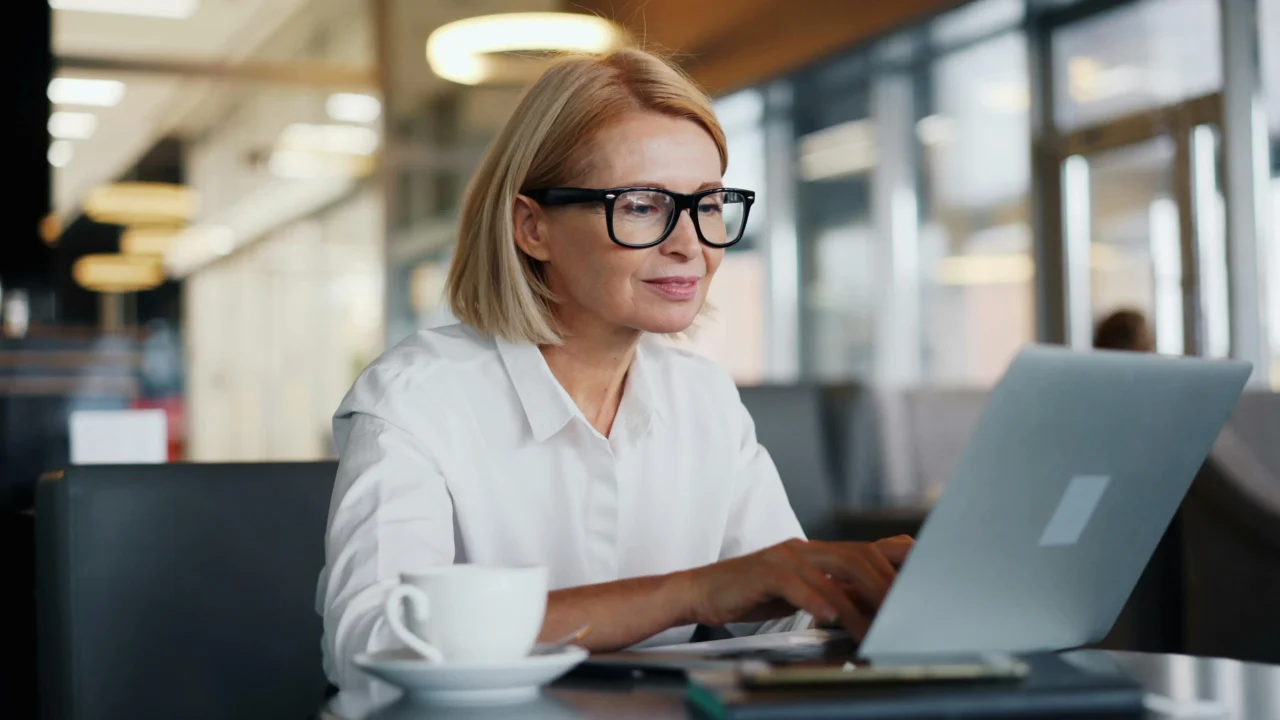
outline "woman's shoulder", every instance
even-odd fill
[[[360,373],[343,405],[364,405],[383,401],[388,398],[430,393],[434,390],[465,385],[469,378],[483,382],[489,370],[500,370],[500,361],[494,340],[463,324],[456,324],[413,333],[384,353]]]

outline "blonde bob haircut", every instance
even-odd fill
[[[458,241],[447,283],[447,296],[454,316],[483,333],[513,342],[556,346],[562,339],[553,310],[556,300],[546,284],[543,264],[520,251],[514,239],[513,214],[516,194],[540,188],[576,185],[590,168],[592,138],[603,128],[630,113],[647,111],[690,120],[704,128],[719,150],[722,174],[727,166],[726,140],[708,98],[686,75],[665,60],[639,49],[622,49],[603,56],[573,56],[560,59],[526,91],[510,119],[487,152],[466,193],[461,212]]]

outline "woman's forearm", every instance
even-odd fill
[[[594,652],[615,651],[637,643],[672,627],[694,623],[692,587],[688,572],[665,575],[635,578],[554,591],[550,593],[540,641],[551,641],[562,637],[585,625],[591,629],[579,644]]]

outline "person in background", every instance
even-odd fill
[[[1094,335],[1094,348],[1103,349],[1145,352],[1155,352],[1155,345],[1153,336],[1144,314],[1136,310],[1123,309],[1113,312],[1097,324]]]
[[[863,635],[911,546],[910,537],[859,543],[806,542],[769,454],[761,447],[731,377],[713,363],[672,346],[665,337],[688,329],[700,312],[726,249],[741,238],[755,195],[750,189],[724,188],[727,145],[708,98],[679,71],[656,56],[630,48],[606,56],[563,58],[529,89],[486,155],[466,194],[447,291],[458,325],[416,333],[378,359],[359,377],[334,416],[340,458],[325,541],[326,563],[318,587],[326,672],[342,698],[371,692],[353,656],[399,645],[384,622],[382,604],[401,574],[451,563],[548,567],[551,587],[541,638],[549,640],[589,625],[583,644],[592,651],[688,641],[697,623],[745,633],[808,627],[814,621]]]

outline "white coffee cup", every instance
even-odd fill
[[[425,572],[401,574],[401,584],[391,591],[384,606],[386,620],[393,633],[408,647],[432,662],[485,664],[506,662],[526,657],[535,643],[545,616],[548,583],[546,567],[510,568],[460,564],[443,566]]]

